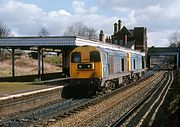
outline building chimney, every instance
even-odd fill
[[[114,26],[114,34],[117,33],[117,23],[115,23]]]
[[[109,43],[109,40],[107,35],[105,41],[107,43]]]
[[[122,30],[121,29],[121,20],[118,20],[118,31]]]
[[[99,39],[99,41],[104,42],[104,37],[103,30],[100,30]]]

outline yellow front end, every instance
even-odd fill
[[[102,78],[102,61],[100,55],[101,57],[101,52],[96,49],[95,47],[89,46],[81,46],[83,47],[78,47],[73,50],[71,54],[70,72],[70,76],[72,79],[85,78]],[[95,57],[92,58],[92,54],[94,53],[99,54],[99,56]]]

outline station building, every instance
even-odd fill
[[[148,48],[147,47],[147,28],[145,27],[134,27],[134,29],[129,29],[125,26],[124,25],[121,29],[121,20],[118,20],[118,23],[114,23],[114,32],[111,36],[107,36],[105,40],[105,42],[115,44],[128,48],[136,50],[143,52],[145,52],[146,53]],[[100,41],[104,41],[104,35],[102,30],[101,30],[99,35],[99,39]]]

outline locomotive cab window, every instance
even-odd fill
[[[99,51],[91,51],[90,54],[90,62],[100,62],[101,61],[100,56],[100,55]]]
[[[80,63],[81,61],[81,56],[80,52],[73,52],[71,55],[71,62],[74,63]]]

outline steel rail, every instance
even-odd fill
[[[116,127],[122,125],[135,111],[140,108],[140,106],[144,104],[156,90],[161,86],[163,81],[167,80],[167,78],[168,78],[170,74],[169,74],[163,79],[162,77],[162,81],[161,79],[157,84],[144,98],[138,103],[134,106],[127,112],[116,121],[110,126],[112,127]]]
[[[114,103],[107,107],[108,108],[102,109],[102,110],[87,118],[83,120],[77,125],[75,127],[81,126],[82,124],[87,122],[89,120],[93,118],[99,114],[109,109],[109,108],[114,106],[115,105],[116,105],[121,102],[127,98],[132,95],[132,94],[128,96],[123,98],[123,99],[120,100],[120,102]],[[127,86],[125,86],[124,89],[118,89],[115,91],[113,92],[115,93],[110,93],[110,95],[108,95],[108,99],[109,98],[120,92],[120,90],[123,90],[124,91],[130,87],[129,85]],[[147,84],[143,87],[138,89],[139,90],[134,91],[134,93],[138,92],[139,91],[149,84],[150,83],[152,82],[157,78],[159,77],[155,77],[148,82],[145,83]],[[137,83],[136,81],[136,83],[132,83],[131,86],[134,85],[138,84]],[[142,82],[142,80],[141,80],[137,82]]]
[[[33,122],[38,124],[49,119],[55,118],[56,120],[56,117],[61,117],[61,115],[63,119],[63,116],[69,116],[69,114],[73,114],[73,112],[76,113],[76,109],[78,112],[78,110],[80,111],[89,106],[100,102],[104,100],[104,99],[108,99],[109,98],[115,94],[119,92],[125,91],[126,90],[134,85],[135,85],[139,82],[141,82],[146,79],[151,77],[150,76],[149,74],[148,76],[144,77],[144,78],[137,81],[129,84],[129,85],[121,87],[121,88],[115,90],[111,93],[107,93],[107,94],[96,97],[91,99],[91,100],[84,103],[77,104],[76,106],[71,107],[64,109],[64,110],[54,114],[52,114],[44,118],[39,121],[35,121]],[[29,113],[28,112],[26,113],[25,113],[20,117],[23,118],[23,116],[27,116],[25,115]],[[156,72],[152,73],[150,74],[152,75]],[[34,111],[32,110],[31,110],[30,113]],[[3,122],[4,121],[0,121],[2,124]]]

